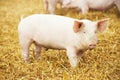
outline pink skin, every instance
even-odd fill
[[[97,0],[99,1],[93,0],[74,0],[72,1],[67,4],[62,6],[64,8],[75,8],[79,9],[82,13],[82,14],[86,14],[87,13],[89,9],[99,10],[104,11],[109,9],[113,7],[113,6],[117,6],[117,7],[120,12],[120,0]]]

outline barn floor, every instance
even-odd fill
[[[28,16],[32,14],[41,13],[47,13],[44,9],[42,0],[0,0],[0,80],[120,80],[120,16],[119,16],[117,8],[115,7],[105,12],[100,11],[90,10],[88,14],[84,15],[83,15],[77,11],[72,9],[61,9],[59,5],[57,9],[56,10],[56,14],[70,17],[78,19],[82,19],[86,18],[95,21],[99,19],[107,18],[111,18],[110,19],[109,27],[104,34],[99,34],[99,40],[97,46],[94,50],[90,51],[90,50],[86,51],[82,57],[80,63],[78,67],[74,69],[71,68],[66,55],[66,51],[64,50],[51,50],[53,49],[46,50],[42,49],[41,57],[39,61],[36,61],[33,56],[33,45],[30,49],[30,63],[24,63],[23,58],[22,60],[21,53],[18,38],[18,34],[17,30],[21,15],[25,17]]]

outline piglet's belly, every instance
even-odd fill
[[[34,43],[42,47],[44,47],[50,49],[59,49],[63,50],[66,49],[65,43],[63,43],[55,41],[48,41],[44,40],[40,41],[41,40],[35,40]]]

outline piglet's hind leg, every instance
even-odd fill
[[[34,56],[36,60],[39,60],[39,58],[41,50],[41,46],[40,46],[36,43],[34,43]]]
[[[32,41],[24,38],[21,38],[20,41],[21,48],[22,56],[25,62],[28,62],[29,56],[29,48],[32,42],[30,42]]]

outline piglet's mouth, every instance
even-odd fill
[[[96,46],[96,44],[90,44],[89,47],[90,50],[94,49]]]

